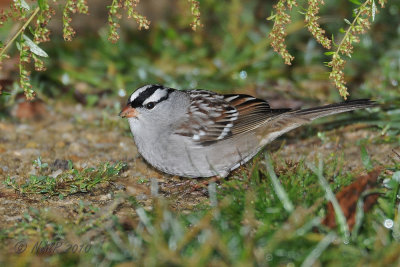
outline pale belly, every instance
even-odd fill
[[[219,176],[223,177],[228,176],[229,172],[243,164],[252,158],[259,150],[259,146],[255,138],[250,138],[253,136],[248,136],[245,138],[242,137],[234,139],[229,139],[217,142],[207,146],[193,146],[191,140],[180,137],[175,139],[173,138],[163,147],[158,146],[159,142],[149,142],[137,147],[142,156],[153,166],[163,172],[173,175],[194,178],[215,176]],[[147,146],[145,150],[144,146]]]

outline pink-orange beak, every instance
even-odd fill
[[[124,118],[128,118],[137,117],[138,114],[136,109],[131,107],[132,106],[128,105],[127,106],[123,108],[119,115],[120,117]]]

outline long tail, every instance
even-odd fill
[[[327,105],[313,108],[299,110],[289,111],[285,112],[266,122],[266,127],[262,127],[262,131],[260,134],[265,137],[261,140],[261,145],[265,145],[269,143],[278,137],[287,132],[298,127],[310,122],[315,119],[331,115],[350,111],[360,109],[376,106],[376,102],[372,101],[368,99],[361,99],[357,100],[353,100],[340,103]]]
[[[376,106],[377,103],[368,99],[360,99],[356,100],[353,100],[340,103],[327,105],[318,107],[300,110],[297,110],[286,113],[287,114],[295,115],[297,117],[302,118],[308,120],[312,120],[330,115],[335,114],[346,112],[354,110],[366,108]]]

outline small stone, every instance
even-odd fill
[[[61,137],[64,141],[68,142],[72,142],[76,139],[75,138],[71,133],[65,132],[63,133],[62,133]]]
[[[68,168],[68,161],[63,159],[57,159],[52,163],[50,165],[51,170],[55,171],[56,170],[67,170]]]
[[[126,187],[122,184],[115,184],[115,188],[118,190],[125,190]]]
[[[79,153],[81,150],[81,146],[77,143],[73,143],[69,146],[69,150],[74,153]]]
[[[148,196],[144,194],[140,194],[135,198],[140,201],[140,200],[144,200],[148,199]]]
[[[74,165],[77,165],[79,160],[83,159],[82,158],[76,155],[70,155],[69,157],[72,162],[74,162]]]
[[[110,194],[103,195],[102,194],[99,198],[100,201],[104,201],[111,200],[112,199],[112,195],[109,193]]]
[[[58,141],[55,145],[56,148],[61,148],[65,147],[66,143],[65,145],[65,142],[61,141]]]
[[[18,133],[24,134],[29,133],[33,131],[32,126],[25,124],[20,124],[16,127],[15,132]]]
[[[40,155],[40,151],[38,149],[28,148],[24,148],[26,149],[17,150],[13,152],[14,155],[18,157],[25,156],[31,156],[35,155],[38,156]]]
[[[55,178],[63,172],[61,169],[59,169],[55,171],[48,176]]]
[[[1,166],[1,168],[0,169],[5,172],[6,172],[10,169],[9,168],[8,166]]]
[[[64,121],[62,122],[57,122],[49,127],[49,129],[57,132],[68,133],[74,130],[74,126],[73,124],[69,122],[64,122]]]
[[[25,147],[28,148],[37,148],[40,146],[35,142],[31,141],[27,143]]]
[[[9,124],[1,123],[0,124],[0,130],[9,130],[7,129],[11,128]]]

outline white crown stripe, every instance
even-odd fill
[[[151,102],[157,102],[161,99],[165,97],[168,93],[168,91],[166,90],[161,89],[157,89],[154,93],[143,102],[143,105],[145,105]]]
[[[151,85],[147,85],[145,86],[144,86],[140,88],[133,93],[130,98],[130,102],[132,102],[143,92],[149,88],[153,86]]]

